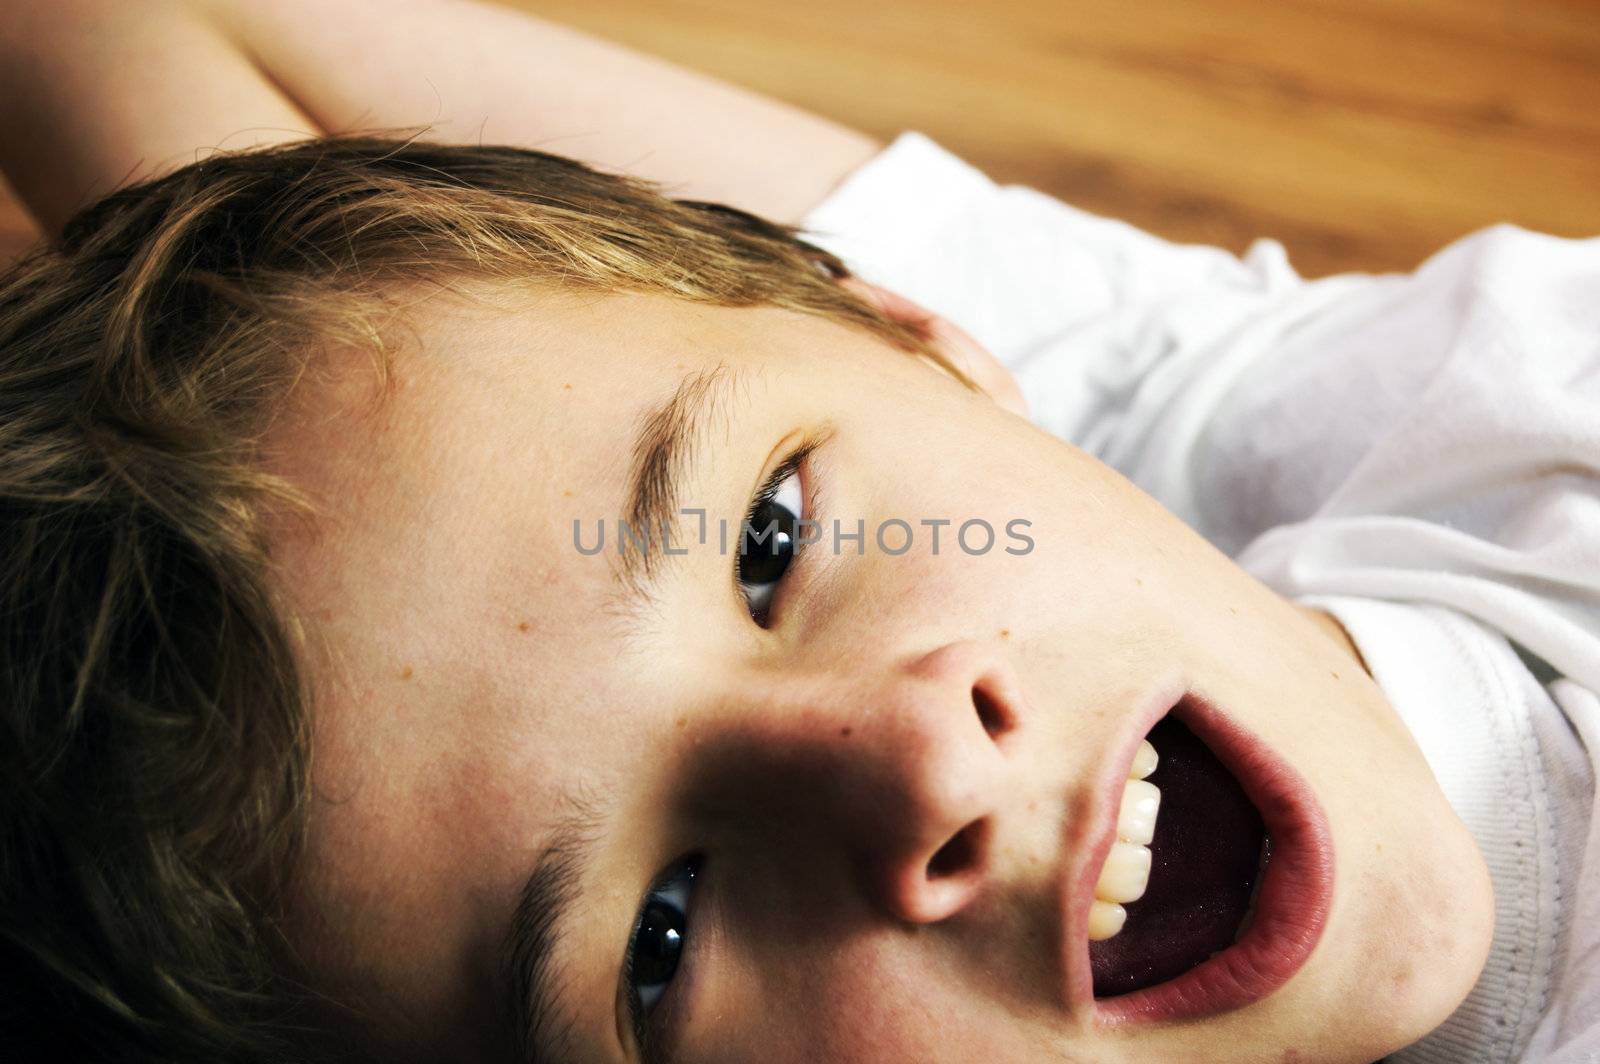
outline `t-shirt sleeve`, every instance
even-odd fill
[[[1302,315],[1292,301],[1275,328],[1273,350],[1216,405],[1200,463],[1191,470],[1201,497],[1230,494],[1233,519],[1254,507],[1255,517],[1238,525],[1239,564],[1286,595],[1347,594],[1449,606],[1490,625],[1564,675],[1600,692],[1600,239],[1575,242],[1500,225],[1459,241],[1410,274],[1348,291]]]
[[[1244,262],[1220,248],[1171,243],[1122,222],[1087,213],[1027,187],[1002,186],[921,134],[908,132],[845,180],[803,223],[807,236],[841,257],[860,275],[904,294],[954,320],[1015,368],[1039,347],[1122,308],[1156,302],[1180,292],[1228,287],[1257,290],[1295,281],[1278,245],[1264,240]]]

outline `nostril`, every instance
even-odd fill
[[[972,700],[979,719],[987,734],[992,738],[996,738],[1010,729],[1009,715],[999,701],[981,685],[975,685],[972,690]]]
[[[987,830],[986,821],[980,820],[969,824],[946,842],[930,859],[927,866],[927,875],[930,880],[951,877],[969,872],[980,865]]]

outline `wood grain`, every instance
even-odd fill
[[[1502,220],[1572,237],[1600,233],[1600,6],[1587,0],[1093,0],[974,3],[969,0],[806,0],[516,0],[520,6],[771,94],[887,138],[906,128],[921,129],[1001,180],[1030,184],[1088,210],[1115,216],[1173,239],[1217,243],[1240,251],[1257,236],[1279,237],[1303,274],[1410,268],[1457,236]]]
[[[1504,220],[1569,237],[1600,234],[1600,5],[1593,0],[1100,0],[887,0],[502,0],[785,99],[887,139],[906,128],[922,130],[1001,180],[1030,184],[1088,210],[1115,216],[1174,239],[1243,248],[1260,235],[1281,238],[1302,273],[1406,269],[1461,234]],[[0,253],[30,236],[17,205],[0,202]]]

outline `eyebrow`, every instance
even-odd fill
[[[590,863],[601,818],[600,809],[564,794],[558,803],[574,807],[557,824],[521,890],[506,939],[504,983],[510,997],[506,1010],[512,1024],[512,1034],[518,1060],[532,1064],[570,1060],[572,1024],[560,1001],[562,985],[552,957],[586,869]]]
[[[568,1060],[572,1054],[572,1021],[560,1002],[562,986],[552,956],[590,860],[601,816],[594,805],[564,794],[559,802],[575,808],[557,824],[521,890],[506,940],[506,983],[511,999],[507,1007],[519,1060],[535,1064]],[[727,420],[727,403],[747,377],[723,363],[711,368],[687,372],[666,400],[644,412],[635,423],[625,510],[630,528],[650,530],[648,544],[678,515],[683,489],[703,451],[699,444],[714,423]],[[676,556],[649,547],[622,551],[622,581],[643,594],[657,577],[662,558]]]
[[[727,421],[729,400],[748,376],[721,363],[712,369],[687,372],[667,400],[642,414],[636,424],[628,482],[627,521],[632,531],[644,530],[649,537],[643,550],[631,544],[622,550],[620,528],[618,545],[622,558],[621,580],[635,591],[644,592],[659,575],[663,558],[678,556],[658,549],[656,539],[679,515],[683,487],[704,452],[700,445],[713,423]]]

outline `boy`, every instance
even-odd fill
[[[616,164],[640,142],[694,146],[645,173],[815,231],[864,274],[958,314],[1016,370],[1035,417],[1084,451],[1029,426],[1005,368],[961,330],[759,219],[653,193],[539,154],[345,139],[211,160],[102,202],[8,280],[0,304],[6,422],[7,971],[22,973],[5,1031],[27,1053],[140,1060],[360,1052],[383,1059],[728,1060],[1369,1060],[1416,1042],[1417,1059],[1579,1059],[1594,1050],[1593,894],[1582,876],[1595,750],[1594,343],[1576,308],[1597,283],[1594,248],[1492,232],[1408,278],[1300,284],[1266,244],[1244,264],[1204,249],[1176,249],[983,178],[914,136],[885,151],[833,127],[488,8],[171,4],[144,11],[117,46],[192,83],[106,65],[57,6],[13,16],[40,75],[6,87],[54,150],[8,151],[7,171],[46,224],[60,228],[82,192],[242,127],[310,132],[415,121],[416,41],[430,41],[428,84],[461,120],[513,115],[493,139],[532,144],[542,77],[580,122],[618,130]],[[670,101],[684,140],[634,98]]]

